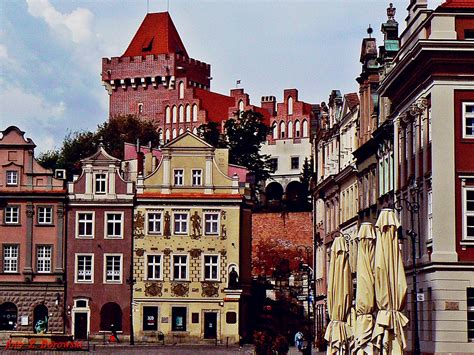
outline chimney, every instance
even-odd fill
[[[274,116],[276,111],[276,97],[274,96],[262,96],[261,99],[261,107],[269,112],[271,116]]]
[[[427,1],[428,0],[410,0],[410,3],[408,7],[407,6],[408,16],[406,17],[406,21],[407,27],[410,27],[411,23],[415,20],[417,16],[422,10],[426,10],[428,6]]]

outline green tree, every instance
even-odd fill
[[[226,143],[220,132],[219,128],[219,124],[211,121],[206,124],[203,124],[198,127],[198,136],[205,140],[208,143],[215,147],[220,148],[226,147]]]

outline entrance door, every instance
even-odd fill
[[[217,335],[217,313],[204,313],[204,338],[207,339],[215,339]]]
[[[84,312],[78,312],[74,313],[74,338],[77,340],[87,340],[87,322],[88,314]]]

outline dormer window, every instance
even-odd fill
[[[101,173],[95,175],[95,193],[98,194],[105,194],[106,192],[106,174]]]
[[[14,186],[18,185],[18,172],[16,171],[7,171],[6,174],[6,184],[9,186]]]
[[[184,170],[182,169],[175,169],[174,172],[174,185],[177,186],[183,186],[184,182]]]

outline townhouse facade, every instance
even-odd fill
[[[38,164],[34,156],[35,143],[29,138],[25,138],[25,132],[14,126],[10,126],[0,133],[0,203],[1,207],[0,238],[1,247],[0,274],[0,338],[8,337],[12,334],[51,333],[56,334],[64,332],[65,273],[65,225],[66,193],[63,180],[55,178],[51,170],[45,169]]]
[[[228,150],[216,149],[190,132],[186,132],[162,147],[162,160],[152,173],[145,176],[139,175],[137,183],[137,200],[134,215],[134,277],[136,281],[134,288],[134,326],[136,338],[145,341],[155,338],[159,331],[168,341],[219,342],[237,343],[241,336],[245,336],[247,306],[250,289],[251,211],[245,196],[245,181],[240,184],[238,174],[230,175],[232,168],[228,163]]]
[[[82,171],[81,176],[75,176],[72,182],[68,182],[67,267],[68,280],[66,309],[67,332],[79,340],[99,338],[108,339],[108,335],[114,329],[119,335],[130,336],[131,301],[132,229],[133,212],[135,191],[133,182],[124,180],[120,166],[120,160],[110,156],[101,143],[95,154],[81,161]]]

